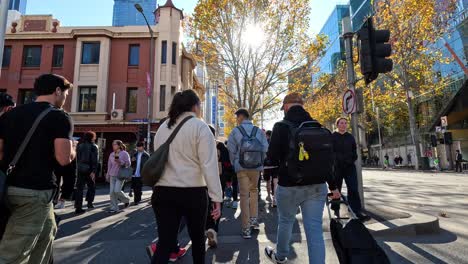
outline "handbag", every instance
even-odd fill
[[[123,166],[121,167],[120,168],[117,177],[118,179],[122,181],[131,180],[131,179],[133,175],[133,169],[131,167],[127,167]]]
[[[183,125],[194,116],[189,116],[184,119],[181,122],[175,129],[165,143],[160,146],[150,157],[143,167],[141,174],[143,179],[143,183],[147,186],[154,187],[163,175],[165,167],[168,161],[170,145],[176,136]]]
[[[2,237],[6,226],[8,222],[8,219],[11,213],[6,202],[7,194],[7,177],[12,173],[15,168],[18,161],[25,150],[31,139],[39,124],[48,113],[55,108],[50,107],[41,112],[40,114],[36,119],[27,134],[20,146],[12,161],[10,163],[6,172],[6,173],[0,170],[0,210],[2,217],[0,223],[0,241]]]

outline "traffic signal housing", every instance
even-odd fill
[[[390,38],[390,30],[376,30],[373,25],[372,17],[370,17],[358,32],[358,36],[360,43],[359,49],[361,72],[365,79],[367,85],[377,78],[379,73],[383,73],[390,72],[393,68],[393,60],[386,58],[391,55],[392,51],[391,45],[388,42]]]

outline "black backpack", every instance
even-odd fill
[[[289,127],[289,152],[286,165],[288,169],[288,175],[292,181],[299,185],[306,185],[319,184],[332,179],[334,168],[334,157],[332,136],[331,132],[316,121],[310,121],[302,123],[298,127],[295,123],[285,120],[279,122]]]

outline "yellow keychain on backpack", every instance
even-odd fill
[[[303,141],[302,143],[301,141],[299,144],[299,161],[309,160],[310,156],[309,158],[309,153],[305,150],[304,145]]]

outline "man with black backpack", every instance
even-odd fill
[[[265,255],[274,263],[286,263],[289,252],[293,226],[296,220],[297,209],[301,208],[308,247],[309,263],[320,264],[325,263],[325,247],[322,228],[322,218],[328,190],[326,183],[328,181],[328,189],[332,190],[332,199],[339,199],[340,195],[333,180],[333,149],[331,132],[312,119],[303,107],[303,100],[301,95],[297,93],[291,93],[284,98],[282,110],[286,113],[284,120],[275,124],[272,134],[268,155],[272,162],[279,165],[279,181],[276,193],[278,216],[277,247],[275,251],[272,247],[265,247]]]
[[[249,120],[250,114],[246,109],[239,109],[236,113],[238,126],[232,132],[228,140],[228,149],[230,153],[230,158],[235,170],[237,174],[240,189],[242,229],[242,236],[246,239],[251,239],[251,229],[259,229],[258,216],[258,190],[257,185],[260,173],[263,169],[263,164],[268,147],[268,143],[265,134]]]
[[[77,150],[77,166],[78,172],[76,184],[75,203],[75,214],[81,214],[85,212],[82,208],[83,200],[83,193],[84,185],[87,184],[87,191],[86,196],[87,206],[88,210],[94,208],[93,202],[95,197],[95,180],[98,170],[98,147],[95,143],[96,139],[96,134],[91,131],[85,133],[83,139],[82,143],[78,145]]]

